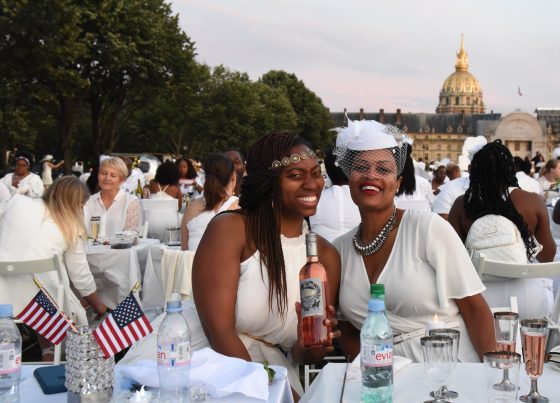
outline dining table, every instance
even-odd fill
[[[347,369],[347,364],[329,363],[322,370],[301,399],[299,403],[324,402],[342,402],[347,403],[360,401],[361,379],[344,380]],[[429,393],[436,388],[430,383],[423,363],[412,363],[394,373],[393,384],[393,403],[402,403],[419,402],[431,400]],[[458,392],[460,396],[453,402],[487,402],[485,370],[482,363],[458,363],[445,382],[448,389]],[[560,402],[560,364],[546,363],[542,376],[538,380],[538,390],[544,396],[548,397],[550,402]],[[524,365],[521,363],[519,379],[519,395],[526,394],[530,389],[530,380],[524,370]],[[343,395],[341,394],[344,385]]]
[[[140,238],[137,244],[127,249],[112,249],[110,245],[88,245],[86,256],[97,287],[97,292],[102,302],[110,308],[115,308],[120,302],[126,298],[137,282],[142,282],[148,256],[149,247],[160,243],[158,239],[146,239]],[[140,300],[137,294],[137,300]]]
[[[207,396],[204,403],[233,403],[237,402],[250,403],[293,403],[289,382],[287,379],[287,370],[282,367],[275,367],[278,373],[275,381],[269,385],[269,396],[268,400],[260,400],[253,398],[249,398],[240,394],[234,394],[218,399]],[[20,398],[19,403],[58,403],[67,401],[67,393],[45,394],[38,383],[33,374],[34,370],[44,365],[22,365],[19,389]],[[114,384],[113,398],[122,396],[122,391],[117,384],[120,379],[116,377],[115,386]]]

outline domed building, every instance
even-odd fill
[[[456,71],[449,76],[444,82],[440,92],[439,103],[436,109],[436,113],[454,113],[483,114],[485,111],[482,92],[478,81],[468,70],[468,55],[464,48],[463,36],[462,34],[460,50],[457,54],[457,58],[455,66]]]

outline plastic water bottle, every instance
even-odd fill
[[[189,401],[188,393],[191,357],[191,333],[187,323],[182,315],[182,306],[179,294],[173,294],[170,301],[166,303],[166,315],[159,329],[157,337],[157,353],[159,384],[159,402],[172,402],[177,403]]]
[[[21,348],[22,340],[21,335],[17,327],[11,318],[13,313],[13,309],[11,304],[1,304],[0,307],[0,402],[19,402],[19,384],[21,369]]]
[[[369,313],[362,327],[360,335],[361,345],[361,365],[362,379],[361,402],[368,403],[392,403],[393,363],[393,352],[392,331],[385,313],[384,290],[383,285],[376,284],[371,287],[372,300],[371,298],[368,303],[368,309]]]

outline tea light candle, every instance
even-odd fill
[[[427,329],[428,334],[430,330],[435,329],[441,329],[445,328],[445,322],[440,320],[437,314],[435,314],[432,319],[428,322]]]
[[[149,391],[144,390],[144,386],[142,386],[141,390],[137,391],[130,397],[129,402],[142,403],[149,403],[152,401],[153,397],[153,393]]]

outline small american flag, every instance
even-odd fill
[[[110,357],[129,346],[134,342],[151,333],[153,330],[149,322],[131,292],[108,316],[92,334],[96,339],[106,358]]]
[[[67,329],[70,327],[70,323],[60,310],[52,303],[41,289],[31,301],[17,317],[37,332],[43,336],[53,344],[58,344],[65,338]]]

